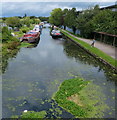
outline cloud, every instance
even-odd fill
[[[25,14],[25,13],[30,16],[32,15],[39,16],[49,16],[51,11],[56,8],[66,9],[65,8],[71,9],[74,5],[68,4],[67,5],[63,3],[64,4],[56,3],[58,4],[52,3],[45,3],[47,4],[43,3],[28,3],[30,2],[26,3],[21,4],[23,3],[18,3],[14,2],[16,3],[3,3],[2,8],[3,17],[4,16],[12,16],[10,15],[15,16],[13,15],[21,16]],[[79,10],[82,8],[77,8],[77,10]]]
[[[7,2],[3,2],[2,5],[2,15],[7,17],[12,16],[24,16],[25,12],[28,16],[49,16],[51,11],[56,8],[60,8],[63,9],[67,8],[70,9],[74,7],[78,10],[86,9],[90,7],[92,7],[97,4],[99,4],[101,6],[106,6],[114,4],[114,3],[111,2],[111,3],[106,2],[108,3],[92,2],[66,2],[68,3],[64,2],[45,2],[47,3],[43,2],[22,2],[24,3],[20,2],[19,3],[17,2],[11,2],[13,3]]]
[[[69,0],[63,0],[65,1],[61,0],[29,0],[31,1],[27,0],[16,0],[18,1],[14,0],[2,0],[2,2],[116,2],[116,0],[71,0],[73,1]]]

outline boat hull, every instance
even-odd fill
[[[51,35],[53,39],[62,38],[62,35]]]
[[[36,36],[36,37],[31,36],[29,37],[22,37],[21,42],[25,41],[29,43],[37,43],[39,41],[40,37],[40,33],[39,32]]]

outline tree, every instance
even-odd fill
[[[49,17],[49,21],[52,25],[53,24],[57,26],[61,26],[62,24],[62,19],[63,13],[61,8],[54,8],[56,9],[52,10],[51,14],[50,12],[51,16]]]
[[[9,39],[11,36],[11,34],[7,27],[3,27],[2,30],[2,41],[4,42],[8,40],[9,40]]]
[[[67,8],[63,10],[63,19],[61,20],[63,20],[62,24],[64,25],[64,29],[66,29],[67,23],[66,25],[65,18],[68,12],[68,9]]]
[[[88,36],[89,38],[92,33],[90,32],[93,32],[94,28],[93,22],[91,22],[91,21],[95,15],[99,13],[99,6],[97,5],[95,6],[93,7],[95,8],[92,8],[82,11],[83,12],[79,14],[76,19],[76,25],[77,29],[80,29],[81,33],[81,35],[88,38]]]
[[[24,17],[27,17],[27,14],[25,12]]]
[[[34,19],[33,20],[34,25],[35,24],[38,24],[42,21],[40,19],[36,18]]]
[[[14,28],[15,27],[20,27],[21,23],[20,24],[20,19],[17,17],[10,17],[5,20],[7,21],[5,21],[7,25]]]
[[[104,11],[100,11],[100,13],[95,16],[92,20],[93,23],[95,28],[95,31],[99,31],[100,33],[100,31],[105,32],[112,34],[117,34],[117,31],[115,30],[116,22],[116,12],[115,11],[107,10],[102,10]]]
[[[37,17],[42,21],[49,21],[49,17]]]
[[[76,19],[77,15],[76,8],[71,8],[73,9],[66,11],[68,10],[65,10],[66,14],[65,12],[64,23],[64,25],[69,27],[72,28],[72,29],[75,34],[76,29],[75,25],[76,27]]]
[[[30,27],[30,21],[31,23],[30,18],[31,17],[23,17],[25,18],[21,19],[21,24],[24,25],[28,25],[26,26]]]

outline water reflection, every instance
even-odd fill
[[[20,50],[19,48],[12,50],[10,50],[6,48],[2,48],[2,52],[3,50],[2,55],[2,73],[4,73],[6,71],[8,64],[9,59],[15,58]],[[5,50],[4,51],[4,49],[5,49]]]
[[[105,75],[107,76],[107,80],[111,80],[115,82],[117,81],[117,75],[113,72],[115,71],[110,70],[110,68],[97,60],[92,56],[91,56],[88,54],[81,48],[77,45],[75,45],[71,40],[71,43],[69,39],[69,42],[67,39],[64,43],[64,52],[67,56],[67,57],[71,59],[75,59],[77,63],[78,61],[79,63],[79,61],[84,64],[92,65],[97,68],[98,68],[98,72],[100,72],[104,71]]]
[[[28,48],[34,48],[38,46],[40,39],[40,37],[37,42],[32,44],[28,46],[26,47]]]

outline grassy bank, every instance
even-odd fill
[[[81,78],[75,78],[73,79],[65,80],[61,85],[58,91],[53,97],[54,100],[62,107],[67,111],[74,115],[77,118],[100,118],[104,116],[104,111],[109,108],[108,107],[105,103],[104,100],[105,100],[105,96],[103,95],[100,87],[91,83],[92,82],[85,81]]]
[[[61,31],[62,33],[71,39],[75,41],[79,44],[90,52],[96,55],[96,56],[101,58],[107,62],[114,67],[116,67],[117,60],[116,60],[110,56],[103,52],[97,48],[93,47],[90,47],[92,46],[87,43],[83,41],[79,40],[76,38],[75,38],[62,30]]]

